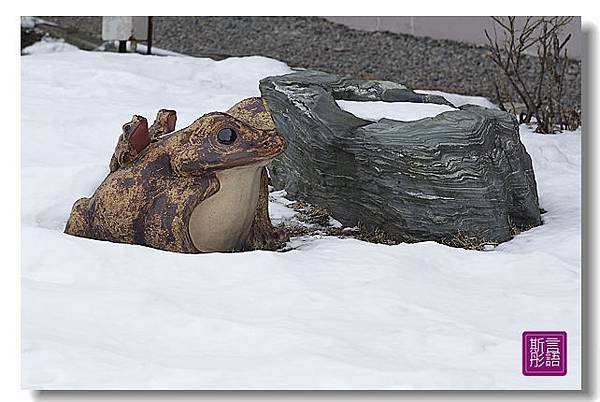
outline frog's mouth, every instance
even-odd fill
[[[269,130],[265,138],[258,142],[246,144],[241,144],[237,147],[232,148],[224,153],[230,155],[230,158],[227,162],[213,170],[217,171],[246,166],[252,166],[256,165],[265,166],[274,158],[283,152],[287,147],[287,142],[284,137],[274,130]]]
[[[261,148],[265,151],[263,157],[270,160],[285,151],[287,147],[287,142],[283,136],[278,133],[279,132],[273,131],[269,138],[263,141]]]

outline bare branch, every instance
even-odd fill
[[[565,122],[562,101],[565,77],[568,63],[566,45],[571,38],[571,33],[560,39],[565,27],[572,21],[573,17],[526,17],[519,21],[513,16],[491,18],[493,22],[491,31],[484,30],[490,50],[489,57],[502,73],[503,80],[495,80],[494,84],[501,107],[505,109],[500,89],[503,83],[508,83],[514,92],[524,102],[527,112],[521,113],[520,121],[529,122],[534,115],[538,123],[537,132],[554,132],[555,127],[572,126],[578,119],[574,117],[577,111],[569,111],[569,122]],[[527,70],[522,65],[532,47],[536,49],[538,66],[534,83],[523,78]],[[515,110],[509,91],[505,91],[508,96],[508,100]]]

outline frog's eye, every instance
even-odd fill
[[[217,135],[217,139],[221,144],[228,145],[232,144],[236,139],[237,135],[233,129],[229,128],[224,128],[219,131]]]

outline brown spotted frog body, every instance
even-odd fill
[[[175,132],[176,112],[162,109],[150,128],[142,116],[136,116],[125,125],[110,163],[110,173],[90,198],[82,198],[75,202],[64,232],[73,235],[115,242],[143,245],[165,250],[188,253],[261,249],[273,250],[282,246],[288,238],[285,232],[272,226],[268,214],[268,197],[266,164],[285,149],[286,141],[277,131],[261,98],[250,98],[240,102],[225,113],[215,112],[203,116],[184,129]]]

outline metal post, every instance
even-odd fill
[[[151,17],[148,17],[148,25],[147,44],[147,50],[146,55],[151,55],[152,42],[153,26],[153,17],[149,16]]]

